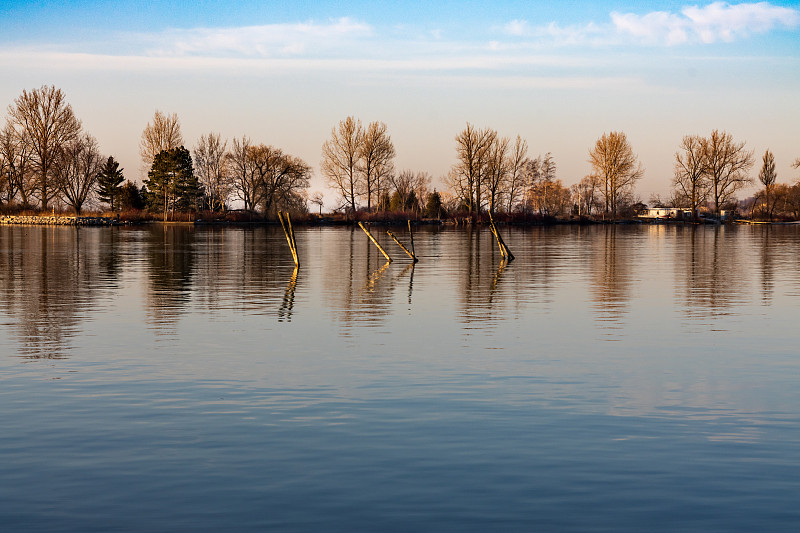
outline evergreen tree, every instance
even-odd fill
[[[126,181],[124,185],[121,186],[116,197],[117,199],[117,205],[119,210],[141,210],[146,206],[145,199],[143,195],[144,187],[140,190],[135,184],[130,181]]]
[[[119,163],[110,156],[100,170],[97,176],[98,194],[100,201],[110,204],[111,212],[115,211],[115,200],[120,194],[124,180],[123,169],[119,167]],[[119,210],[119,203],[117,202],[116,210]]]
[[[162,208],[165,222],[169,214],[176,209],[181,210],[189,210],[196,209],[198,199],[202,194],[197,178],[194,174],[190,152],[182,146],[168,150],[163,150],[155,156],[151,169],[148,173],[148,178],[145,182],[150,206],[155,209]]]

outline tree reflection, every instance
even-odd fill
[[[330,255],[323,258],[327,266],[324,280],[325,288],[325,296],[333,319],[342,324],[347,335],[350,328],[357,325],[378,326],[384,323],[391,310],[391,299],[397,285],[391,277],[387,277],[390,265],[360,229],[351,228],[345,240],[345,254],[339,249],[325,247]],[[342,265],[342,255],[346,264]]]
[[[630,302],[632,262],[631,251],[629,247],[625,245],[621,229],[614,224],[605,226],[599,230],[600,234],[594,241],[596,246],[592,255],[592,281],[591,285],[592,299],[592,307],[595,312],[596,319],[608,333],[622,329]]]
[[[685,264],[686,274],[682,284],[685,288],[686,311],[689,318],[712,318],[729,313],[732,305],[743,298],[744,285],[746,281],[745,277],[737,273],[738,269],[736,264],[738,253],[733,239],[726,239],[726,233],[736,230],[722,226],[715,226],[711,228],[700,226],[692,226],[685,229],[689,234],[681,241],[688,249],[688,253],[681,253],[677,259],[679,263]]]
[[[4,248],[0,258],[0,307],[11,320],[12,335],[19,343],[19,355],[28,358],[66,358],[72,340],[80,331],[81,322],[88,318],[97,299],[102,298],[102,294],[117,287],[116,277],[109,276],[109,264],[117,253],[114,231],[103,228],[25,226],[27,227],[0,227]]]
[[[150,239],[146,249],[149,268],[148,273],[149,286],[147,292],[147,315],[149,325],[159,333],[174,333],[178,320],[189,302],[194,264],[194,255],[195,233],[194,228],[177,225],[159,225],[150,230]]]

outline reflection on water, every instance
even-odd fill
[[[641,305],[673,306],[688,327],[726,328],[719,320],[752,301],[755,286],[762,306],[771,306],[777,277],[796,275],[785,268],[799,242],[794,227],[654,226],[633,228],[620,226],[541,228],[508,232],[520,260],[510,266],[498,255],[490,232],[472,227],[461,229],[424,228],[419,233],[421,263],[415,266],[400,259],[388,264],[362,232],[352,228],[299,230],[298,246],[308,258],[308,268],[294,268],[280,233],[274,228],[244,230],[156,224],[146,229],[2,228],[1,302],[7,327],[14,331],[21,356],[59,358],[68,352],[70,337],[80,332],[80,324],[103,309],[97,302],[113,297],[124,279],[142,291],[147,325],[159,335],[176,336],[185,313],[231,313],[258,314],[289,322],[309,305],[323,309],[345,336],[357,326],[383,327],[388,325],[400,302],[413,310],[415,276],[422,276],[423,288],[435,291],[437,304],[455,303],[455,317],[465,332],[491,330],[501,321],[523,315],[528,307],[552,311],[568,302],[579,308],[584,301],[603,340],[619,340],[631,335],[628,318],[645,282],[671,289],[674,301],[665,301],[666,291]],[[393,252],[388,237],[384,245]]]
[[[380,231],[373,232],[396,260],[388,264],[361,230],[348,228],[298,228],[296,238],[302,266],[296,269],[280,228],[222,229],[155,225],[141,228],[82,228],[0,227],[0,480],[0,523],[8,530],[102,531],[106,530],[379,531],[670,531],[795,530],[800,517],[795,498],[800,491],[800,421],[796,321],[800,304],[800,227],[598,226],[594,227],[500,228],[517,260],[502,262],[489,229],[429,227],[415,231],[416,266]]]
[[[0,305],[3,310],[4,324],[11,328],[19,355],[30,358],[63,358],[70,347],[71,337],[80,332],[79,323],[91,316],[92,307],[106,298],[116,287],[118,273],[115,236],[112,232],[105,232],[84,228],[74,228],[69,231],[46,227],[27,227],[2,233],[2,248],[0,255]]]

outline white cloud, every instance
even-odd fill
[[[800,25],[800,10],[776,6],[766,2],[737,4],[733,5],[723,2],[715,2],[702,7],[692,6],[683,8],[679,13],[656,11],[644,14],[611,12],[610,23],[600,24],[592,23],[563,26],[553,22],[544,25],[532,26],[526,20],[514,19],[500,28],[501,32],[511,37],[525,37],[534,45],[552,47],[588,45],[599,46],[628,43],[632,40],[644,44],[669,46],[690,43],[711,43],[719,41],[729,42],[755,34],[768,32],[777,28],[793,28]],[[494,48],[502,48],[502,43],[496,43]]]
[[[228,28],[200,28],[184,30],[170,30],[154,35],[142,36],[150,43],[148,53],[155,56],[258,57],[271,57],[296,56],[310,53],[323,54],[352,43],[362,38],[372,36],[373,30],[369,25],[346,18],[341,18],[323,24],[312,22],[289,24],[281,24]]]
[[[683,8],[680,14],[665,12],[652,12],[644,15],[612,13],[611,18],[616,31],[624,35],[628,35],[644,43],[672,45],[697,42],[704,43],[713,43],[718,41],[731,42],[739,38],[745,38],[753,34],[768,32],[776,28],[792,28],[800,25],[800,12],[794,9],[776,6],[767,2],[747,3],[732,5],[725,2],[715,2],[703,7],[691,6]]]

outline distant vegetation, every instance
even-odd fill
[[[274,219],[279,210],[309,216],[323,216],[324,196],[321,190],[308,194],[312,168],[302,159],[244,136],[228,140],[213,132],[202,135],[191,150],[184,146],[179,117],[157,111],[141,133],[140,156],[148,174],[141,185],[126,179],[114,156],[100,154],[97,140],[84,130],[61,89],[45,86],[21,94],[8,108],[5,125],[0,134],[0,211],[7,213],[58,210],[80,214],[86,210],[120,213],[131,219],[188,220],[206,218],[236,221]],[[645,172],[624,132],[605,132],[587,152],[591,172],[574,185],[565,186],[557,176],[557,165],[550,152],[531,158],[527,141],[517,135],[513,140],[490,128],[479,128],[469,123],[455,137],[454,162],[438,191],[427,171],[395,168],[396,151],[385,123],[375,121],[365,126],[352,115],[339,122],[321,148],[320,170],[338,201],[329,217],[348,219],[478,217],[490,214],[521,220],[580,218],[606,219],[631,218],[647,206],[636,196],[635,185]],[[692,135],[684,137],[676,150],[671,194],[666,200],[656,195],[648,200],[650,207],[677,207],[691,210],[694,216],[718,216],[723,209],[738,209],[740,214],[766,220],[800,220],[800,181],[792,185],[777,183],[774,155],[767,149],[757,178],[763,187],[752,197],[740,201],[736,194],[753,184],[754,154],[724,131],[715,130],[707,137]],[[793,166],[800,169],[800,157]]]

